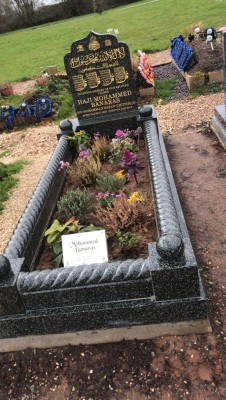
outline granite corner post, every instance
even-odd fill
[[[176,189],[164,144],[160,135],[157,120],[153,106],[142,106],[139,111],[140,113],[140,121],[142,122],[149,156],[152,190],[154,195],[156,219],[158,234],[158,239],[156,243],[148,244],[149,250],[149,256],[154,293],[156,297],[156,301],[165,301],[197,297],[201,296],[200,279],[197,264],[192,248]]]
[[[18,314],[25,313],[25,309],[18,289],[17,284],[17,279],[18,275],[13,269],[9,259],[3,255],[0,255],[0,316],[10,315],[14,315]]]

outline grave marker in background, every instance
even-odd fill
[[[223,54],[223,58],[224,78],[224,90],[225,98],[224,103],[225,104],[216,106],[215,109],[214,115],[211,122],[211,127],[214,132],[217,136],[224,148],[226,149],[226,32],[223,32],[222,36]]]

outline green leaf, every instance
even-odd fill
[[[58,254],[62,253],[62,242],[60,237],[60,240],[54,243],[53,246],[53,250],[56,255],[60,255]]]
[[[59,268],[61,264],[63,255],[61,254],[59,255],[54,259],[56,269],[57,268]]]
[[[61,230],[61,226],[58,220],[54,220],[54,221],[50,227],[45,233],[45,236],[47,236],[52,233],[56,231],[60,232]]]
[[[54,242],[59,236],[59,232],[52,232],[54,233],[50,233],[47,238],[47,243],[50,244]]]
[[[81,231],[79,232],[89,232],[98,230],[102,230],[104,228],[100,227],[97,227],[92,224],[91,224],[87,226],[85,226],[79,230]]]

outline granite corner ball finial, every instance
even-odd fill
[[[74,131],[73,130],[73,125],[71,121],[67,119],[68,120],[65,120],[61,121],[59,125],[58,138],[65,135],[69,136],[73,136]]]
[[[182,239],[178,235],[174,234],[168,234],[166,235],[162,235],[158,241],[156,245],[157,251],[161,258],[166,261],[175,261],[179,259],[182,255],[183,254],[184,246]]]
[[[141,118],[149,118],[147,117],[151,118],[152,117],[153,109],[151,105],[144,105],[139,108],[139,113]]]

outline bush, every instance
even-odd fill
[[[123,187],[126,182],[126,178],[125,177],[119,178],[116,176],[109,174],[111,173],[106,172],[103,174],[99,174],[96,180],[97,185],[98,185],[103,192],[116,193],[122,190]]]
[[[69,218],[74,216],[77,220],[82,221],[80,222],[84,221],[86,214],[93,210],[93,199],[91,194],[89,190],[85,189],[81,190],[79,188],[74,191],[70,190],[65,195],[61,197],[57,204],[58,211],[62,214]]]

